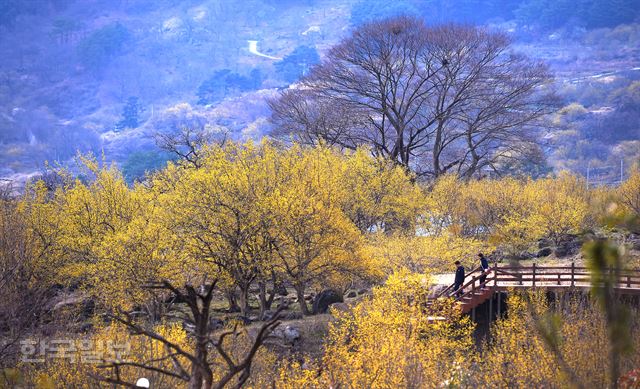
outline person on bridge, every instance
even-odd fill
[[[455,261],[455,265],[457,266],[455,274],[454,287],[454,292],[456,292],[456,295],[459,296],[462,294],[462,290],[459,290],[463,284],[464,283],[465,275],[465,270],[460,261]]]
[[[483,287],[486,281],[487,275],[487,273],[489,269],[489,263],[487,259],[484,255],[483,253],[479,253],[478,256],[480,260],[481,274],[479,281],[480,279],[480,286]]]

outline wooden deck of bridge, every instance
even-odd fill
[[[464,283],[458,291],[453,291],[453,285],[446,288],[433,298],[454,298],[459,305],[463,313],[469,312],[492,297],[495,293],[509,290],[528,289],[542,289],[551,291],[586,290],[591,289],[591,273],[587,267],[577,266],[573,263],[569,266],[539,266],[535,264],[527,267],[521,266],[499,266],[495,265],[485,273],[486,277],[484,284],[480,283],[481,271],[478,267],[466,275]],[[613,288],[620,294],[627,295],[640,295],[640,270],[616,269],[608,269],[617,281],[617,285]]]

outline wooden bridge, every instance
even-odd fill
[[[564,291],[574,289],[590,290],[591,286],[591,273],[587,267],[577,266],[573,263],[569,266],[538,266],[534,264],[528,267],[520,266],[500,266],[496,264],[485,273],[486,278],[482,284],[481,279],[482,274],[480,266],[467,274],[464,283],[458,291],[454,291],[452,285],[439,292],[432,298],[454,298],[459,305],[463,313],[469,312],[481,304],[493,297],[495,293],[509,290],[526,289],[543,289],[553,291]],[[620,294],[627,295],[631,294],[640,295],[640,270],[608,269],[617,279],[617,283],[613,288]]]

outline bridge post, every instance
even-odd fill
[[[572,262],[571,265],[571,287],[574,287],[575,285],[575,262]]]
[[[471,296],[470,294],[471,300],[469,301],[473,303],[473,300],[475,296],[476,285],[476,276],[473,276],[472,280],[471,289]]]
[[[631,281],[630,277],[631,277],[628,273],[627,278],[627,287],[630,288],[631,286]]]
[[[534,262],[533,264],[532,287],[535,288],[536,284],[536,263]]]
[[[495,291],[493,290],[492,289],[489,300],[489,322],[490,324],[492,320],[493,310],[493,299],[495,295]]]

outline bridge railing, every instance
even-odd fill
[[[480,266],[466,275],[465,281],[458,291],[453,290],[454,285],[448,286],[435,297],[454,297],[457,301],[461,301],[468,297],[472,297],[480,291],[488,288],[525,286],[534,288],[539,287],[582,287],[591,286],[592,278],[589,268],[573,264],[569,266],[539,266],[535,263],[531,266],[499,266],[495,265],[485,273],[486,279],[484,283],[479,282],[482,275]],[[605,270],[617,278],[616,288],[640,289],[640,269],[616,269],[610,268]]]
[[[496,276],[495,281],[496,283],[520,285],[534,286],[583,286],[592,282],[591,271],[586,267],[580,266],[576,266],[573,262],[571,266],[539,266],[535,264],[531,266],[511,266],[495,267]],[[616,288],[636,288],[640,287],[640,270],[634,269],[619,269],[609,268],[604,271],[617,278]]]
[[[452,292],[453,292],[454,284],[452,284],[447,287],[439,292],[435,297],[436,298],[443,297],[447,296],[447,297],[451,296]],[[472,277],[481,273],[481,268],[479,265],[478,267],[474,269],[470,272],[465,274],[465,279],[469,278],[467,277]]]

